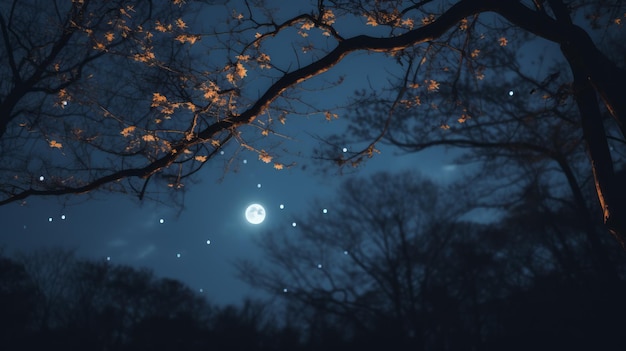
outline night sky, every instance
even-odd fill
[[[439,180],[451,179],[455,170],[452,156],[443,150],[434,150],[418,154],[400,156],[393,150],[379,146],[382,152],[363,167],[338,170],[332,165],[324,165],[312,159],[312,150],[318,143],[315,137],[336,133],[346,127],[342,119],[330,122],[318,116],[288,116],[288,122],[283,131],[290,138],[278,147],[292,167],[279,171],[260,161],[255,153],[227,147],[224,154],[210,161],[197,177],[200,182],[186,186],[183,207],[171,202],[167,195],[142,201],[122,194],[95,193],[64,198],[28,198],[25,205],[15,203],[0,208],[0,245],[7,255],[50,247],[74,249],[79,257],[153,269],[158,276],[180,279],[215,303],[236,303],[246,296],[261,296],[236,278],[232,262],[242,258],[262,258],[255,244],[270,230],[297,230],[298,219],[312,211],[332,211],[333,193],[345,178],[357,174],[362,175],[381,170],[392,171],[413,169]],[[313,83],[322,85],[340,76],[346,77],[344,82],[337,87],[307,95],[308,103],[333,107],[344,103],[354,91],[367,85],[386,82],[393,67],[392,58],[364,53],[358,53],[349,56],[330,72]],[[195,18],[203,26],[228,16],[230,5],[210,7]],[[244,211],[252,202],[265,206],[267,217],[263,223],[254,226],[245,220]],[[277,42],[271,55],[278,65],[282,56],[292,49]],[[299,13],[300,9],[282,4],[278,16],[287,16]],[[253,84],[249,90],[263,91],[262,82]],[[327,206],[313,209],[314,199]],[[343,30],[349,35],[349,22]],[[344,145],[348,149],[356,146]]]
[[[395,171],[411,169],[443,182],[454,179],[460,171],[454,163],[454,154],[441,149],[434,149],[417,154],[399,155],[396,150],[378,145],[382,152],[357,169],[347,168],[340,171],[331,164],[324,165],[312,158],[312,149],[318,145],[316,137],[341,132],[346,125],[341,116],[346,110],[338,109],[339,119],[328,123],[322,115],[302,116],[288,116],[288,122],[281,132],[290,137],[276,146],[287,164],[294,163],[290,168],[279,171],[260,161],[256,153],[227,147],[224,154],[212,159],[198,175],[199,183],[185,186],[184,207],[170,202],[166,193],[155,200],[139,200],[120,194],[95,193],[64,198],[29,198],[25,205],[15,203],[0,208],[0,245],[9,254],[43,248],[72,248],[80,257],[154,269],[156,275],[180,279],[215,303],[236,303],[246,296],[261,296],[235,277],[232,262],[242,258],[263,259],[255,244],[270,230],[298,230],[297,221],[311,211],[333,210],[333,194],[342,181],[355,174],[363,175],[382,170]],[[324,86],[340,77],[344,78],[343,83],[333,88],[304,95],[310,105],[332,107],[344,104],[356,89],[386,84],[390,76],[403,71],[394,64],[394,59],[380,54],[356,53],[347,57],[329,72],[305,84],[309,88]],[[233,6],[212,6],[195,17],[198,26],[209,26],[228,16]],[[252,202],[265,206],[268,218],[258,226],[245,221],[244,211]],[[281,65],[281,56],[288,56],[292,49],[287,43],[275,42],[270,53],[274,64]],[[289,7],[282,3],[276,16],[286,18],[302,11],[289,1]],[[355,31],[349,22],[336,24],[346,37],[352,32],[373,31],[361,23]],[[247,87],[249,96],[258,96],[270,81],[258,80]],[[314,199],[325,206],[321,208],[313,208]],[[356,145],[345,145],[348,151]]]
[[[258,297],[262,296],[237,279],[232,263],[241,258],[263,259],[255,243],[269,230],[297,230],[298,219],[311,211],[323,211],[312,206],[315,198],[332,212],[333,193],[341,181],[354,174],[343,175],[322,175],[308,167],[304,171],[299,167],[278,171],[253,158],[241,164],[238,171],[225,174],[219,163],[201,173],[202,182],[188,187],[183,209],[148,200],[143,202],[118,194],[103,194],[72,197],[64,203],[63,199],[29,199],[26,205],[11,204],[0,209],[0,220],[3,224],[0,241],[6,253],[44,248],[63,248],[76,249],[77,256],[97,260],[108,260],[112,262],[153,269],[158,276],[180,279],[215,303],[238,303],[244,296]],[[408,156],[393,156],[391,150],[376,158],[357,174],[362,175],[382,169],[391,170],[412,169],[419,163],[421,171],[434,177],[452,177],[445,151],[436,151]],[[244,214],[245,208],[252,203],[259,203],[265,207],[267,214],[265,221],[258,225],[247,223]]]

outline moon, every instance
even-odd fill
[[[245,211],[245,216],[247,221],[252,224],[259,224],[263,222],[266,216],[266,214],[265,210],[263,206],[255,203],[248,206]]]

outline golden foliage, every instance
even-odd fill
[[[414,20],[411,18],[406,18],[408,19],[404,19],[401,21],[401,25],[408,28],[409,29],[413,29],[414,25]]]
[[[301,25],[300,29],[305,30],[309,30],[315,26],[316,25],[312,22],[310,21],[306,21]]]
[[[157,140],[157,139],[154,135],[148,134],[144,135],[141,139],[147,142],[152,142]]]
[[[245,62],[249,61],[250,57],[249,55],[237,55],[235,58],[239,61]]]
[[[176,19],[176,24],[179,29],[183,30],[188,27],[187,26],[186,23],[181,19],[183,18],[180,18]]]
[[[103,43],[99,42],[96,41],[94,47],[93,45],[93,49],[100,50],[102,51],[106,50],[106,46]]]
[[[237,20],[240,21],[242,21],[244,17],[245,16],[241,13],[239,13],[234,10],[232,12],[232,17]]]
[[[149,62],[155,59],[155,55],[151,50],[151,48],[146,48],[146,51],[142,53],[138,53],[132,56],[135,61],[146,63],[150,63]]]
[[[421,21],[423,25],[427,25],[433,23],[435,20],[435,15],[431,14],[426,17],[424,17]]]
[[[377,26],[378,26],[378,22],[376,18],[370,14],[365,14],[367,20],[366,25],[370,25],[374,27]]]
[[[52,140],[49,142],[49,146],[52,148],[56,148],[61,149],[63,147],[62,144],[62,143],[56,141],[56,140]]]
[[[214,103],[218,101],[219,99],[219,88],[216,83],[212,81],[208,81],[208,83],[205,83],[202,88],[204,91],[204,98]]]
[[[186,34],[181,34],[177,36],[176,36],[175,40],[178,41],[183,44],[186,43],[188,43],[192,45],[196,43],[200,38],[200,36],[198,35],[187,34],[185,33]]]
[[[326,9],[323,14],[322,17],[322,22],[325,24],[330,26],[331,25],[335,22],[335,16],[333,12],[329,9]]]
[[[338,115],[336,113],[332,113],[328,111],[327,110],[324,114],[327,121],[331,121],[332,118],[337,119],[338,119]]]
[[[171,24],[166,25],[157,20],[155,23],[155,29],[160,32],[164,32],[163,33],[171,31],[172,29],[173,28]]]
[[[508,42],[508,41],[505,37],[501,37],[497,40],[499,41],[499,45],[502,46],[507,46]]]
[[[155,107],[160,106],[167,103],[167,98],[159,93],[157,92],[158,93],[153,93],[153,97],[151,107]]]
[[[467,18],[463,18],[459,23],[459,29],[462,31],[467,30],[468,26],[468,22]]]
[[[265,163],[269,163],[271,162],[273,157],[266,152],[265,150],[261,150],[259,154],[259,160],[263,161]]]
[[[201,162],[203,163],[207,161],[207,156],[205,155],[196,155],[194,158],[196,161]]]
[[[263,69],[269,69],[271,68],[270,61],[270,56],[264,53],[261,53],[257,59],[256,59],[259,64],[259,67]]]
[[[277,170],[282,170],[284,167],[285,166],[281,163],[274,163],[274,168]]]
[[[439,90],[440,83],[434,80],[429,80],[425,82],[429,83],[428,84],[427,90],[430,92],[437,91]]]
[[[134,126],[129,126],[125,128],[119,133],[125,137],[128,137],[135,131],[136,127]]]

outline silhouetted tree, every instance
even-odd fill
[[[368,179],[352,179],[344,183],[333,208],[323,211],[317,210],[307,219],[299,223],[297,233],[271,232],[259,243],[266,254],[271,266],[264,268],[254,263],[243,262],[238,266],[242,277],[251,284],[282,295],[286,299],[308,307],[310,315],[306,318],[312,326],[341,325],[344,337],[368,344],[393,342],[400,347],[421,347],[459,336],[455,334],[458,312],[447,318],[440,307],[451,308],[448,302],[438,305],[438,299],[447,299],[440,293],[429,295],[429,291],[442,286],[455,287],[458,283],[451,284],[439,275],[460,260],[450,253],[451,247],[462,242],[476,230],[475,225],[461,221],[461,216],[471,209],[469,200],[457,197],[452,201],[446,193],[433,183],[409,172],[399,174],[379,173]],[[478,275],[492,268],[486,262],[483,267],[478,262],[466,262],[464,269],[475,269]],[[454,290],[449,302],[459,304],[466,299]],[[459,280],[464,272],[450,270],[446,279]],[[495,264],[492,254],[485,253],[488,262]],[[477,251],[469,246],[470,250],[459,250],[469,255]],[[474,278],[472,287],[486,282]]]
[[[36,292],[36,288],[23,266],[17,262],[4,256],[0,250],[0,309],[2,312],[0,315],[0,345],[9,348],[18,348],[26,342],[29,332],[34,329],[35,311],[34,307],[37,299]]]
[[[410,172],[397,174],[381,173],[369,178],[357,178],[346,181],[339,190],[333,207],[325,211],[315,210],[292,231],[271,231],[258,243],[267,255],[266,265],[244,261],[237,266],[244,281],[282,297],[289,311],[298,310],[301,323],[311,332],[306,340],[332,340],[331,344],[365,347],[370,346],[426,350],[499,349],[523,336],[527,348],[548,337],[552,346],[575,330],[576,337],[566,343],[570,348],[585,349],[598,338],[604,338],[603,345],[610,349],[620,345],[620,335],[616,328],[625,318],[626,304],[616,301],[624,286],[622,272],[626,264],[623,259],[611,260],[613,275],[608,279],[605,271],[594,267],[586,238],[570,219],[574,211],[544,209],[546,198],[530,188],[522,204],[487,224],[480,224],[467,218],[480,219],[480,212],[472,211],[471,194],[459,198],[455,186],[446,190]],[[597,310],[594,321],[583,318],[592,310]],[[612,301],[613,310],[600,301]],[[533,323],[538,318],[547,320],[545,324]],[[560,296],[571,289],[569,297]],[[551,331],[550,325],[562,325]]]

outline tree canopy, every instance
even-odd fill
[[[567,133],[585,147],[600,207],[607,229],[623,244],[626,240],[626,207],[615,168],[619,166],[626,122],[626,103],[620,86],[626,78],[624,63],[599,49],[609,38],[620,34],[626,10],[620,1],[504,1],[500,0],[422,1],[314,1],[285,9],[270,1],[238,1],[220,5],[197,1],[103,0],[59,1],[13,0],[0,5],[1,46],[0,125],[0,204],[22,201],[31,196],[83,193],[98,189],[135,193],[141,197],[159,188],[180,190],[199,169],[232,146],[256,153],[260,159],[279,170],[292,164],[275,146],[293,117],[313,114],[331,120],[344,114],[351,101],[385,99],[377,125],[349,121],[368,137],[362,148],[346,153],[336,150],[326,157],[340,164],[354,164],[376,153],[376,143],[389,136],[390,127],[407,115],[413,116],[408,132],[418,136],[457,128],[474,128],[455,143],[484,146],[486,133],[501,135],[497,124],[507,118],[506,133],[513,135],[533,120],[522,102],[493,110],[489,101],[499,83],[520,79],[537,82],[525,100],[546,96],[546,108],[538,115],[551,121],[524,140],[491,142],[490,146],[502,150],[529,148],[528,140],[561,140]],[[333,67],[359,53],[368,53],[388,70],[388,82],[370,82],[370,87],[341,104],[334,101],[326,105],[316,103],[308,92],[341,85],[345,73]],[[532,70],[533,62],[524,62],[519,54],[539,60],[542,53],[535,53],[532,45],[539,39],[553,43],[566,70],[557,73]],[[550,146],[535,151],[557,157]],[[511,87],[510,94],[525,94]]]

